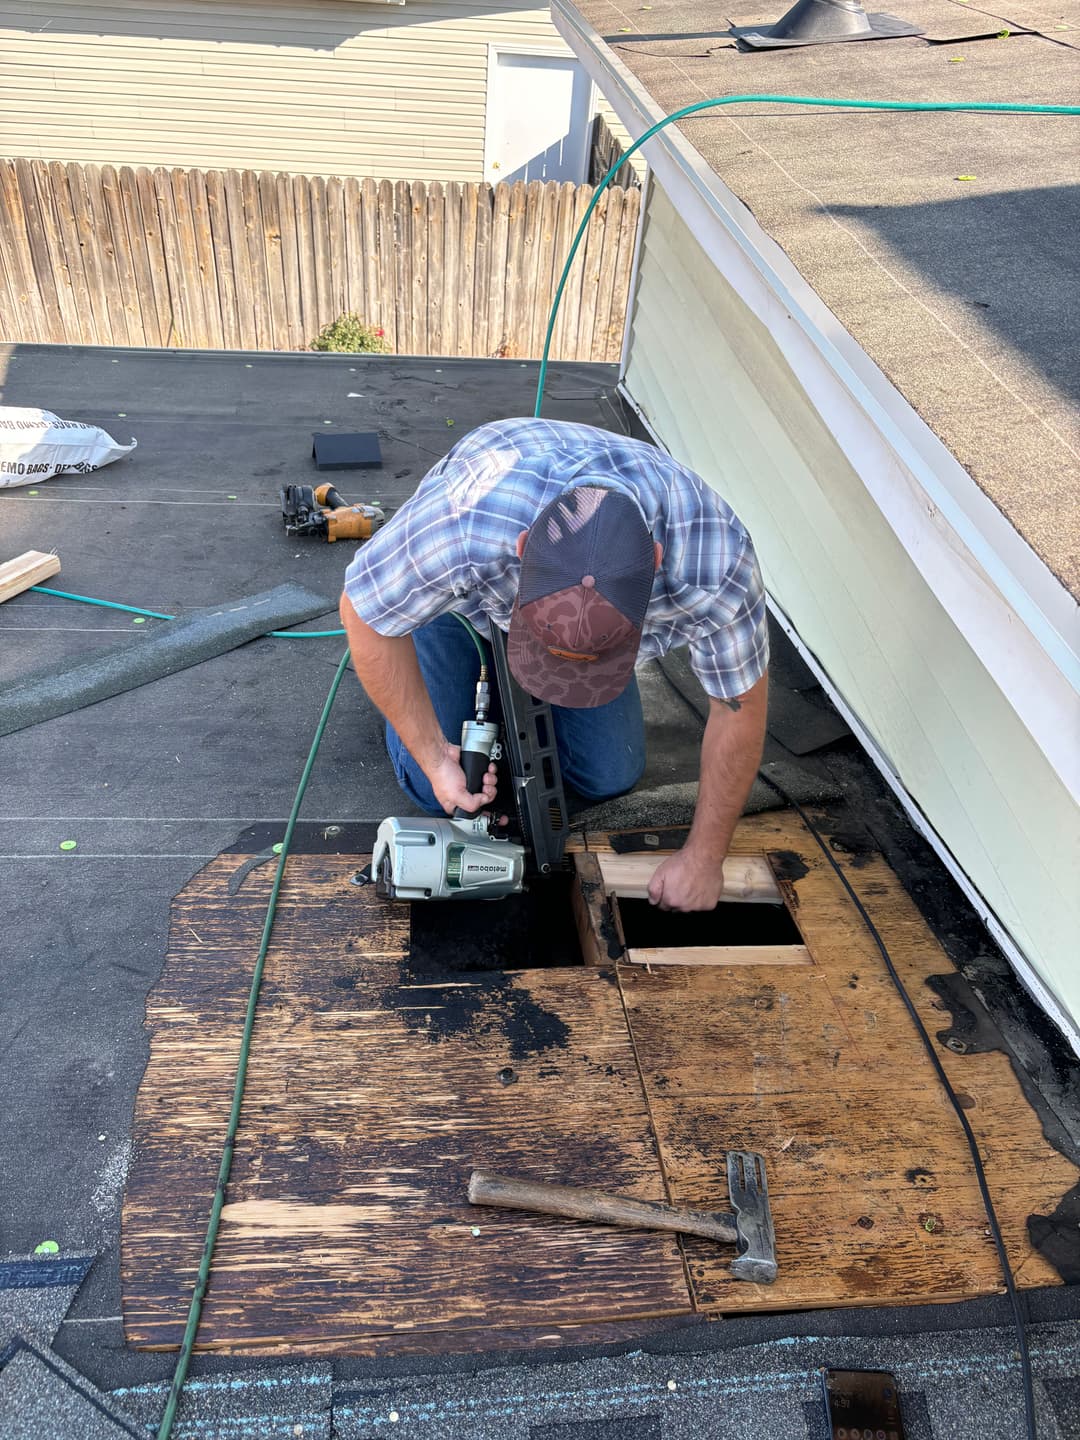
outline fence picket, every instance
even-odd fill
[[[139,344],[138,334],[141,322],[133,280],[133,273],[119,193],[119,181],[114,167],[105,164],[100,171],[100,188],[102,207],[103,248],[106,252],[108,263],[107,286],[114,344]]]
[[[386,342],[396,352],[402,348],[398,341],[398,293],[396,285],[395,190],[391,181],[383,179],[378,185],[377,235],[378,239],[378,283],[380,297],[380,326],[384,329]]]
[[[374,180],[366,178],[361,181],[356,223],[356,230],[363,264],[365,305],[363,317],[367,323],[386,332],[386,308],[382,295],[379,273],[379,247],[378,188]]]
[[[277,216],[280,238],[280,255],[283,279],[285,310],[286,348],[295,349],[303,347],[310,338],[304,334],[301,295],[301,280],[296,223],[290,177],[283,173],[277,173],[273,178],[277,209]]]
[[[345,310],[358,314],[367,324],[367,303],[362,245],[362,228],[360,182],[354,177],[347,177],[344,182],[343,200],[345,255]]]
[[[108,344],[107,338],[100,335],[96,326],[75,215],[70,194],[68,178],[65,168],[60,162],[50,162],[48,168],[51,192],[54,199],[59,238],[80,324],[89,344]],[[20,164],[17,160],[16,165],[18,171]]]
[[[409,353],[417,355],[428,353],[428,323],[427,252],[428,248],[427,229],[427,184],[423,181],[413,181],[410,190],[411,262],[411,285],[406,293],[410,296],[411,320]]]
[[[461,356],[473,355],[475,275],[479,252],[478,219],[479,188],[474,182],[461,185],[460,266],[460,281],[457,288],[456,306],[457,316],[457,347],[454,353]]]
[[[489,332],[489,314],[492,268],[491,252],[493,211],[493,189],[486,181],[476,187],[476,261],[474,269],[473,301],[472,310],[473,342],[469,355],[488,356],[493,348]]]
[[[257,176],[260,224],[260,238],[267,279],[267,306],[268,322],[273,339],[272,348],[279,350],[287,349],[289,345],[285,287],[282,259],[281,231],[279,217],[276,178],[273,172],[262,171]]]
[[[425,308],[427,318],[426,353],[445,356],[443,288],[443,268],[446,222],[446,207],[442,184],[434,181],[428,189],[425,235],[427,251],[427,300]]]
[[[558,211],[555,230],[552,301],[575,233],[577,188],[570,182],[564,182],[559,188]],[[568,342],[568,308],[564,299],[557,314],[552,335],[551,356],[555,358],[578,358],[575,349]],[[545,334],[548,320],[546,316],[545,323]]]
[[[508,225],[506,299],[504,321],[507,337],[507,356],[519,357],[523,352],[521,343],[527,328],[530,305],[529,281],[526,277],[527,188],[524,181],[515,181],[511,186]]]
[[[607,202],[605,222],[605,241],[599,259],[594,321],[591,342],[593,359],[602,361],[608,358],[610,334],[612,289],[625,194],[625,189],[613,186],[605,192],[604,198]]]
[[[206,173],[191,169],[187,174],[187,185],[195,250],[195,262],[197,269],[197,278],[203,299],[204,322],[206,329],[206,343],[215,349],[224,346],[224,332],[221,301],[211,231]]]
[[[236,276],[236,262],[230,233],[225,182],[222,172],[210,171],[204,175],[207,213],[210,230],[210,242],[215,264],[220,318],[224,347],[230,349],[242,347]]]
[[[48,171],[41,161],[27,161],[11,171],[3,208],[13,231],[4,236],[4,247],[19,296],[11,318],[16,325],[22,308],[30,303],[37,290],[43,303],[35,320],[41,340],[63,340],[66,302],[70,305],[70,288],[66,281],[66,272],[56,234],[55,217],[51,205],[47,207],[49,224],[39,204],[42,176],[47,190]],[[59,265],[59,274],[54,268],[54,256]]]
[[[442,314],[442,353],[447,356],[459,355],[460,269],[460,229],[463,211],[461,185],[450,181],[445,187],[444,222],[445,227],[441,263],[440,289],[444,295]]]
[[[203,288],[198,270],[196,242],[186,171],[175,169],[165,173],[169,180],[176,227],[176,250],[178,269],[178,283],[188,317],[188,331],[184,344],[189,347],[205,347],[211,345],[210,330],[205,311]]]
[[[124,343],[114,337],[108,290],[108,265],[105,250],[109,239],[100,188],[102,182],[98,166],[90,170],[76,164],[69,164],[67,168],[72,202],[97,329],[103,344]]]
[[[350,308],[347,302],[347,264],[345,234],[344,189],[341,179],[331,176],[326,181],[327,240],[330,260],[330,301],[331,311],[326,318],[331,321],[336,319]]]
[[[593,194],[592,187],[540,182],[488,184],[358,180],[251,172],[97,166],[0,159],[0,317],[11,339],[62,343],[269,349],[305,348],[323,327],[347,310],[382,328],[391,351],[416,354],[536,357],[542,349],[550,306],[573,233]],[[619,354],[641,191],[631,188],[601,198],[565,293],[550,352],[555,358],[612,360]]]
[[[188,283],[183,256],[181,251],[178,219],[172,189],[172,172],[159,166],[152,172],[153,188],[159,221],[168,291],[171,298],[176,334],[176,344],[182,348],[197,347],[202,343],[196,318],[195,301],[192,293],[194,286]]]
[[[627,187],[624,192],[623,215],[618,240],[618,254],[612,281],[612,297],[609,330],[607,360],[612,363],[620,361],[624,329],[630,302],[630,286],[642,195],[641,187]]]
[[[509,353],[506,325],[507,294],[510,282],[508,273],[509,219],[512,186],[508,185],[494,186],[489,292],[487,356],[502,356]]]
[[[33,297],[35,284],[44,302],[45,312],[37,323],[43,339],[64,341],[69,320],[73,317],[77,326],[81,323],[70,285],[51,192],[51,179],[46,161],[16,162],[15,181],[23,224],[19,240],[19,248],[23,255],[23,268],[29,277],[30,289],[26,296],[27,302]]]
[[[313,206],[310,187],[302,176],[292,176],[291,190],[296,230],[299,273],[300,303],[303,331],[303,346],[309,345],[317,336],[322,326],[316,278],[316,249],[313,234]]]
[[[22,328],[26,341],[33,342],[55,338],[48,332],[48,319],[45,313],[44,296],[36,308],[32,303],[38,289],[27,241],[27,225],[13,167],[6,163],[0,170],[0,260],[7,276],[2,318],[4,338],[17,336]],[[38,334],[38,325],[46,327],[46,335]]]
[[[133,343],[155,347],[163,347],[168,343],[167,334],[161,327],[161,319],[155,293],[153,269],[139,191],[137,172],[126,165],[119,170],[119,196],[129,243],[142,328],[140,337]]]
[[[316,332],[334,320],[341,312],[334,308],[330,259],[330,247],[326,195],[326,181],[321,177],[313,177],[310,183],[311,220],[316,304]]]
[[[522,257],[520,302],[515,317],[513,332],[517,338],[517,349],[522,356],[535,353],[533,334],[537,310],[543,307],[543,295],[538,294],[542,281],[540,273],[542,212],[544,184],[525,185],[525,210]]]
[[[412,218],[412,193],[407,181],[394,182],[392,211],[394,272],[391,284],[395,299],[396,349],[401,353],[415,353],[412,349],[412,251],[411,240]]]

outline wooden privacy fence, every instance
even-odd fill
[[[422,355],[535,357],[541,353],[548,312],[572,237],[594,193],[592,187],[540,182],[496,185],[326,178],[251,172],[96,166],[21,159],[0,161],[0,338],[11,341],[169,347],[286,350],[305,349],[323,326],[349,310],[383,331],[392,351]],[[554,336],[553,357],[576,360],[616,361],[621,343],[640,200],[639,191],[610,187],[599,200],[567,286]]]

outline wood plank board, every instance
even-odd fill
[[[464,1198],[468,1174],[478,1164],[572,1184],[603,1183],[639,1198],[664,1199],[663,1180],[617,985],[611,968],[586,967],[441,979],[409,970],[409,907],[390,905],[348,883],[358,857],[291,857],[264,980],[235,1158],[198,1347],[326,1346],[338,1353],[373,1353],[401,1335],[405,1348],[455,1348],[457,1331],[517,1330],[538,1342],[554,1329],[685,1315],[692,1309],[676,1238],[470,1207]],[[167,961],[147,1006],[151,1054],[136,1106],[133,1161],[124,1206],[122,1262],[125,1328],[130,1342],[148,1348],[175,1348],[180,1338],[216,1177],[250,976],[274,868],[267,862],[241,875],[250,857],[226,854],[207,866],[174,901]]]
[[[645,969],[620,965],[619,976],[673,1203],[719,1210],[726,1206],[724,1152],[729,1148],[758,1149],[766,1158],[781,1278],[768,1288],[733,1281],[724,1251],[692,1239],[684,1242],[697,1305],[727,1312],[841,1305],[925,1303],[997,1293],[1003,1284],[962,1129],[868,930],[801,820],[789,814],[744,818],[735,843],[769,853],[815,960],[813,966]],[[1014,1271],[1024,1285],[1053,1284],[1060,1278],[1028,1242],[1029,1214],[1049,1214],[1080,1177],[1080,1172],[1048,1143],[1004,1052],[956,1055],[935,1038],[938,1054],[975,1130]],[[882,857],[869,852],[839,859],[878,928],[931,1037],[948,1021],[927,978],[955,969]]]
[[[5,601],[59,572],[61,567],[59,557],[52,554],[31,550],[0,565],[0,604]]]
[[[723,862],[724,890],[722,900],[734,902],[781,904],[783,898],[773,870],[764,855],[731,855]],[[662,851],[632,854],[600,853],[597,857],[606,892],[628,898],[648,898],[648,883],[657,867],[665,857]]]
[[[708,946],[686,946],[667,948],[629,948],[626,952],[626,963],[642,966],[672,966],[811,965],[812,958],[807,947],[799,945],[712,945]]]

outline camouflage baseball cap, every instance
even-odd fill
[[[528,533],[521,564],[518,595],[510,621],[507,650],[510,669],[524,690],[538,699],[566,707],[587,708],[607,704],[621,693],[632,676],[655,571],[655,551],[650,533],[637,503],[620,491],[585,482],[565,491],[542,510]]]

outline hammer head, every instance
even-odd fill
[[[757,1283],[772,1283],[777,1277],[774,1231],[770,1209],[764,1159],[759,1153],[731,1151],[727,1155],[727,1171],[730,1200],[736,1223],[738,1255],[731,1265],[731,1271],[736,1278]]]

